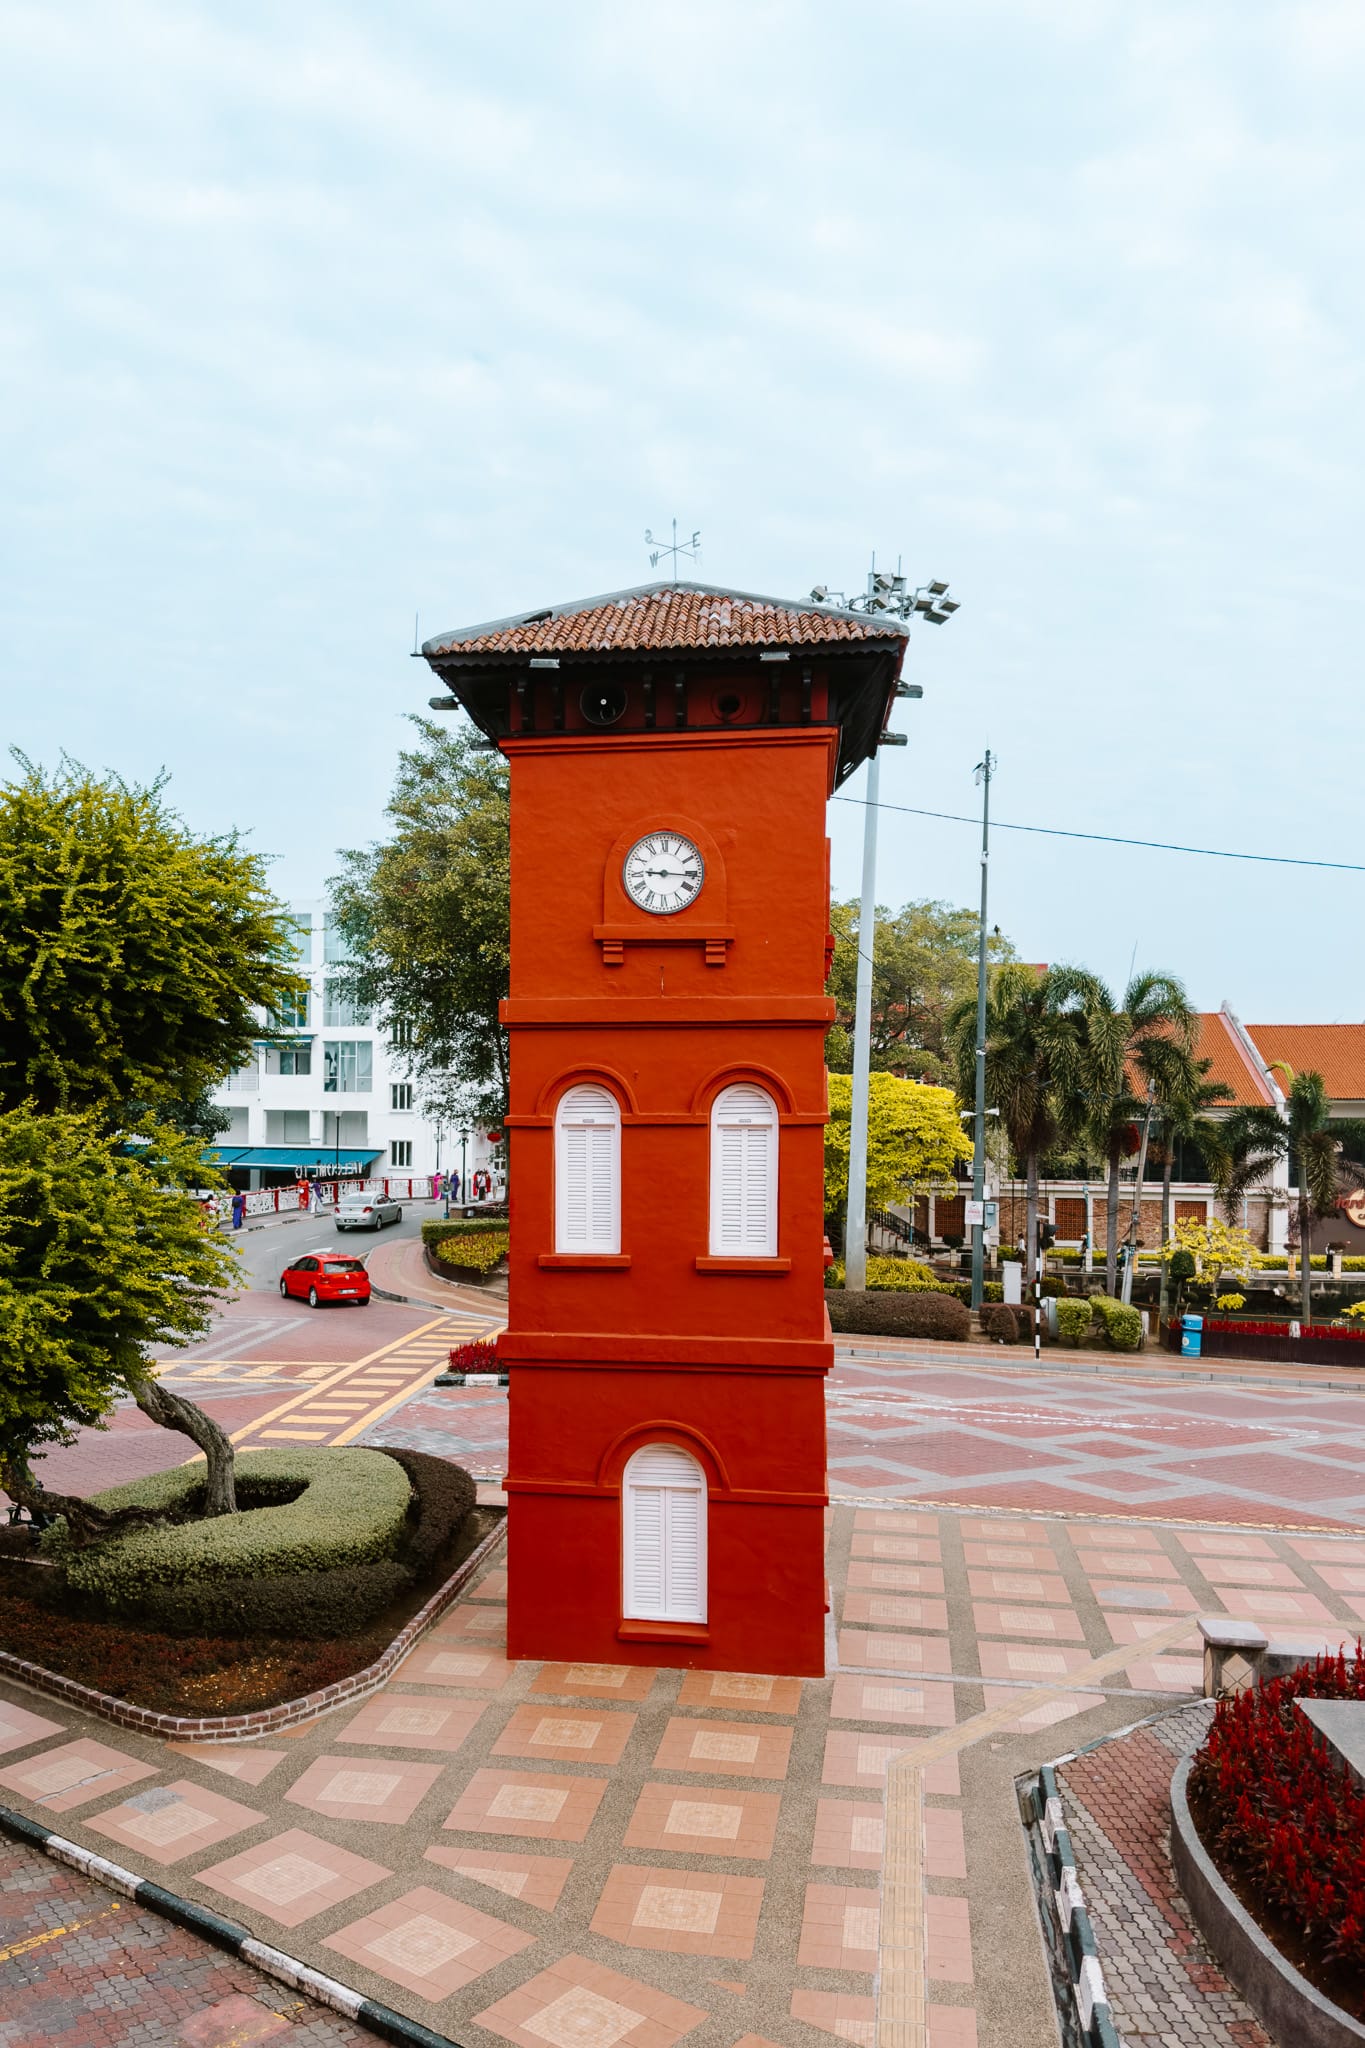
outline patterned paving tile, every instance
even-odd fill
[[[883,1860],[885,1827],[881,1802],[821,1799],[817,1803],[816,1820],[810,1860],[815,1866],[857,1869],[880,1870]]]
[[[790,1716],[796,1715],[801,1704],[802,1685],[799,1679],[769,1677],[745,1673],[686,1672],[678,1694],[678,1706],[694,1708],[714,1707]]]
[[[683,1785],[650,1783],[642,1788],[622,1842],[626,1849],[663,1850],[684,1854],[766,1860],[771,1857],[781,1804],[781,1795],[736,1790],[719,1792]]]
[[[286,1799],[315,1813],[333,1818],[397,1826],[406,1823],[442,1773],[442,1766],[384,1759],[362,1759],[326,1754],[316,1759],[284,1794]]]
[[[443,1701],[424,1695],[407,1695],[387,1688],[366,1702],[352,1720],[336,1731],[336,1741],[359,1746],[393,1747],[452,1753],[461,1747],[485,1710],[481,1702]]]
[[[1331,1628],[1334,1620],[1329,1608],[1318,1598],[1305,1592],[1234,1588],[1222,1590],[1223,1601],[1230,1613],[1262,1620],[1310,1624]]]
[[[433,2003],[450,1996],[475,1978],[533,1944],[534,1937],[428,1887],[418,1887],[326,1938],[323,1945]]]
[[[1084,1628],[1074,1610],[1049,1607],[1006,1606],[994,1603],[974,1602],[972,1611],[978,1633],[988,1635],[1024,1635],[1046,1640],[1084,1641]]]
[[[892,1635],[845,1629],[839,1632],[838,1652],[841,1665],[851,1668],[946,1674],[952,1669],[949,1644],[944,1638]]]
[[[127,1801],[85,1820],[85,1826],[160,1864],[172,1864],[266,1820],[266,1813],[220,1796],[185,1779],[134,1794]]]
[[[529,1688],[531,1694],[636,1701],[644,1700],[652,1688],[656,1674],[652,1667],[611,1665],[584,1663],[575,1664],[555,1663],[542,1666]]]
[[[583,1708],[569,1709],[529,1704],[515,1710],[492,1749],[492,1755],[611,1765],[618,1763],[635,1725],[635,1714]]]
[[[1187,1532],[1179,1531],[1175,1534],[1176,1543],[1192,1557],[1272,1558],[1274,1554],[1272,1547],[1264,1538],[1253,1535],[1220,1530]]]
[[[876,2032],[876,2009],[874,1999],[870,1996],[828,1992],[798,1990],[792,1994],[789,2009],[792,2017],[837,2037],[857,2043],[859,2048],[875,2048]],[[929,2048],[937,2048],[937,2044],[931,2043]]]
[[[746,1961],[752,1956],[764,1889],[762,1878],[618,1864],[611,1870],[592,1919],[592,1931],[628,1946]]]
[[[185,1756],[203,1766],[252,1786],[259,1784],[289,1752],[250,1744],[240,1745],[184,1742],[167,1744],[168,1752]]]
[[[831,1730],[826,1736],[822,1780],[826,1785],[856,1787],[882,1792],[885,1782],[887,1765],[891,1758],[922,1749],[924,1741],[877,1734]],[[958,1797],[960,1790],[957,1755],[952,1754],[928,1766],[923,1777],[926,1792]]]
[[[562,1842],[583,1841],[607,1786],[607,1780],[485,1769],[475,1772],[442,1826],[447,1829]]]
[[[918,1537],[902,1534],[881,1534],[869,1532],[854,1534],[852,1541],[852,1556],[885,1562],[896,1561],[936,1564],[941,1563],[941,1546],[936,1538]]]
[[[957,1720],[955,1687],[930,1681],[919,1683],[900,1679],[868,1678],[841,1672],[834,1680],[830,1711],[832,1719],[890,1722],[905,1726],[950,1726]]]
[[[497,1690],[508,1682],[518,1668],[507,1660],[500,1650],[446,1641],[422,1643],[404,1661],[396,1675],[401,1682],[453,1689]]]
[[[1111,1545],[1104,1549],[1090,1548],[1080,1545],[1077,1550],[1078,1559],[1087,1576],[1094,1578],[1120,1575],[1135,1582],[1162,1581],[1178,1581],[1180,1576],[1176,1562],[1162,1552],[1154,1551],[1139,1552]]]
[[[1023,1679],[1038,1684],[1054,1681],[1090,1662],[1090,1651],[1073,1646],[1034,1643],[982,1642],[977,1647],[982,1672],[985,1677]]]
[[[791,1729],[675,1717],[670,1719],[653,1761],[655,1771],[690,1771],[715,1775],[782,1779],[786,1776],[792,1737]]]
[[[258,1909],[285,1927],[293,1927],[392,1875],[391,1870],[300,1829],[290,1829],[197,1873],[197,1881],[248,1907]]]
[[[0,1754],[7,1753],[63,1731],[64,1724],[31,1712],[9,1701],[0,1701]]]
[[[973,1968],[969,1904],[966,1898],[930,1894],[925,1901],[925,1924],[926,1968],[930,1980],[967,1984],[973,1982]]]
[[[505,1850],[483,1851],[466,1848],[447,1848],[439,1845],[426,1848],[424,1857],[471,1880],[548,1912],[554,1909],[573,1866],[572,1859]]]
[[[872,1973],[876,1969],[880,1919],[878,1890],[814,1883],[807,1885],[797,1960],[798,1966]]]
[[[973,1570],[968,1571],[968,1586],[972,1597],[1000,1600],[1029,1600],[1070,1606],[1071,1596],[1064,1579],[1055,1574]]]
[[[1304,1589],[1304,1580],[1288,1565],[1279,1561],[1205,1556],[1198,1559],[1199,1568],[1210,1584],[1220,1587],[1237,1586]]]
[[[0,1786],[18,1793],[45,1812],[61,1813],[156,1774],[156,1767],[95,1740],[81,1739],[50,1749],[0,1772]]]
[[[996,1570],[1031,1572],[1056,1572],[1057,1558],[1050,1545],[978,1541],[964,1543],[965,1562],[969,1567]]]
[[[850,1591],[844,1596],[842,1617],[844,1622],[942,1631],[946,1632],[949,1626],[947,1600],[915,1598],[887,1593]]]
[[[898,1563],[876,1562],[854,1557],[850,1560],[847,1573],[847,1583],[850,1589],[875,1589],[911,1592],[941,1596],[945,1589],[943,1570],[935,1566]]]
[[[1210,1607],[1208,1599],[1201,1600],[1185,1586],[1126,1581],[1091,1579],[1091,1587],[1101,1606],[1111,1606],[1115,1608],[1143,1608],[1160,1611],[1169,1615],[1185,1612],[1193,1613]]]
[[[644,1984],[570,1953],[474,2017],[477,2024],[522,2048],[641,2048],[669,2048],[708,2017],[705,2011]]]

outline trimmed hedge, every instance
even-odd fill
[[[1017,1343],[1020,1335],[1020,1322],[1018,1312],[1014,1306],[1001,1303],[985,1304],[980,1311],[980,1322],[983,1333],[994,1340],[1007,1344]]]
[[[383,1453],[402,1467],[411,1485],[413,1497],[409,1508],[409,1528],[400,1557],[419,1577],[430,1568],[470,1514],[476,1503],[476,1482],[466,1470],[441,1457],[403,1447],[388,1447]]]
[[[434,1251],[447,1239],[468,1238],[497,1233],[506,1234],[508,1230],[508,1219],[505,1214],[478,1218],[424,1221],[421,1226],[422,1242]]]
[[[1098,1294],[1090,1298],[1090,1306],[1094,1321],[1100,1325],[1110,1348],[1120,1351],[1138,1351],[1143,1343],[1141,1316],[1137,1309],[1122,1303],[1113,1297]]]
[[[826,1298],[832,1327],[838,1333],[915,1337],[954,1342],[965,1341],[971,1329],[971,1317],[967,1308],[951,1294],[941,1292],[885,1293],[835,1291]]]
[[[440,1265],[454,1272],[476,1273],[482,1276],[492,1271],[508,1254],[510,1238],[505,1227],[495,1232],[482,1232],[473,1235],[442,1240],[435,1247],[435,1256]]]
[[[1070,1342],[1077,1349],[1091,1327],[1093,1318],[1089,1299],[1067,1297],[1058,1300],[1056,1310],[1059,1339]]]

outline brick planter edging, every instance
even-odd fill
[[[1044,1765],[1023,1804],[1025,1820],[1037,1828],[1042,1847],[1042,1866],[1056,1923],[1057,1947],[1064,1958],[1075,2006],[1080,2038],[1087,2048],[1123,2048],[1115,2028],[1093,1930],[1079,1880],[1054,1766]]]
[[[0,1677],[8,1676],[34,1690],[56,1697],[124,1727],[174,1740],[223,1741],[247,1739],[295,1725],[337,1705],[359,1699],[378,1689],[431,1625],[446,1611],[505,1535],[505,1516],[493,1509],[498,1523],[409,1621],[374,1663],[327,1687],[270,1708],[239,1716],[190,1718],[159,1713],[103,1693],[9,1653],[0,1651]]]
[[[265,1974],[306,1995],[403,2048],[459,2048],[458,2042],[366,1997],[252,1936],[247,1929],[58,1835],[41,1825],[0,1805],[0,1830],[186,1929],[254,1966]]]
[[[1365,2027],[1315,1988],[1274,1946],[1223,1879],[1197,1834],[1186,1796],[1192,1757],[1178,1765],[1171,1783],[1171,1861],[1193,1919],[1223,1971],[1275,2040],[1294,2044],[1294,2048],[1348,2048],[1348,2044],[1365,2042]]]

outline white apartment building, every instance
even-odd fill
[[[290,1187],[303,1178],[334,1186],[337,1182],[394,1180],[401,1194],[427,1193],[434,1173],[488,1165],[492,1151],[486,1131],[438,1126],[417,1109],[418,1085],[407,1072],[401,1051],[390,1044],[371,1017],[343,997],[336,977],[346,952],[322,899],[291,904],[290,915],[298,929],[298,966],[310,989],[286,1014],[265,1024],[247,1062],[224,1081],[213,1097],[230,1121],[206,1156],[226,1171],[235,1186],[250,1190]]]

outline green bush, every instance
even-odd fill
[[[1014,1306],[1001,1303],[984,1305],[980,1312],[980,1322],[983,1333],[994,1340],[1007,1344],[1017,1343],[1020,1335],[1020,1322],[1018,1312]]]
[[[486,1274],[492,1271],[508,1253],[510,1240],[508,1232],[504,1228],[496,1232],[481,1232],[475,1235],[442,1240],[435,1246],[435,1255],[440,1264],[456,1272]]]
[[[506,1234],[508,1230],[507,1216],[488,1216],[478,1218],[424,1221],[421,1227],[422,1241],[434,1251],[443,1241],[453,1238],[465,1238],[491,1234]]]
[[[927,1289],[911,1293],[842,1291],[832,1293],[827,1303],[833,1329],[839,1333],[932,1338],[940,1341],[963,1342],[970,1333],[971,1319],[968,1309],[949,1293]]]
[[[284,1577],[314,1578],[340,1569],[395,1563],[405,1538],[412,1488],[403,1467],[379,1450],[304,1448],[252,1451],[236,1460],[239,1499],[265,1502],[234,1515],[139,1528],[76,1550],[62,1521],[43,1537],[43,1551],[63,1567],[67,1587],[114,1612],[150,1614],[168,1596],[183,1611],[189,1587],[231,1583],[246,1587]],[[101,1507],[142,1506],[191,1513],[203,1487],[203,1468],[196,1461],[95,1496]]]
[[[983,1303],[1003,1303],[1003,1283],[998,1281],[983,1281]]]
[[[409,1512],[409,1529],[400,1554],[403,1561],[420,1575],[430,1568],[473,1510],[476,1499],[476,1483],[465,1469],[444,1458],[404,1447],[387,1447],[385,1453],[403,1468],[411,1485],[413,1497]]]
[[[910,1292],[925,1290],[933,1291],[941,1285],[929,1266],[917,1260],[873,1255],[866,1259],[866,1284],[868,1290]],[[825,1271],[825,1283],[827,1287],[843,1288],[846,1280],[845,1261],[837,1260]]]
[[[1123,1304],[1115,1298],[1099,1294],[1091,1297],[1090,1305],[1093,1318],[1101,1327],[1107,1343],[1115,1351],[1136,1351],[1141,1348],[1143,1339],[1141,1317],[1137,1309]]]
[[[1056,1312],[1059,1339],[1066,1340],[1077,1348],[1092,1325],[1092,1310],[1089,1300],[1068,1297],[1058,1299]]]
[[[1288,1259],[1285,1254],[1270,1256],[1262,1255],[1257,1263],[1262,1270],[1287,1272]],[[1349,1255],[1341,1259],[1342,1272],[1365,1272],[1365,1256]],[[1326,1271],[1327,1261],[1325,1253],[1311,1256],[1310,1263],[1312,1270]]]

